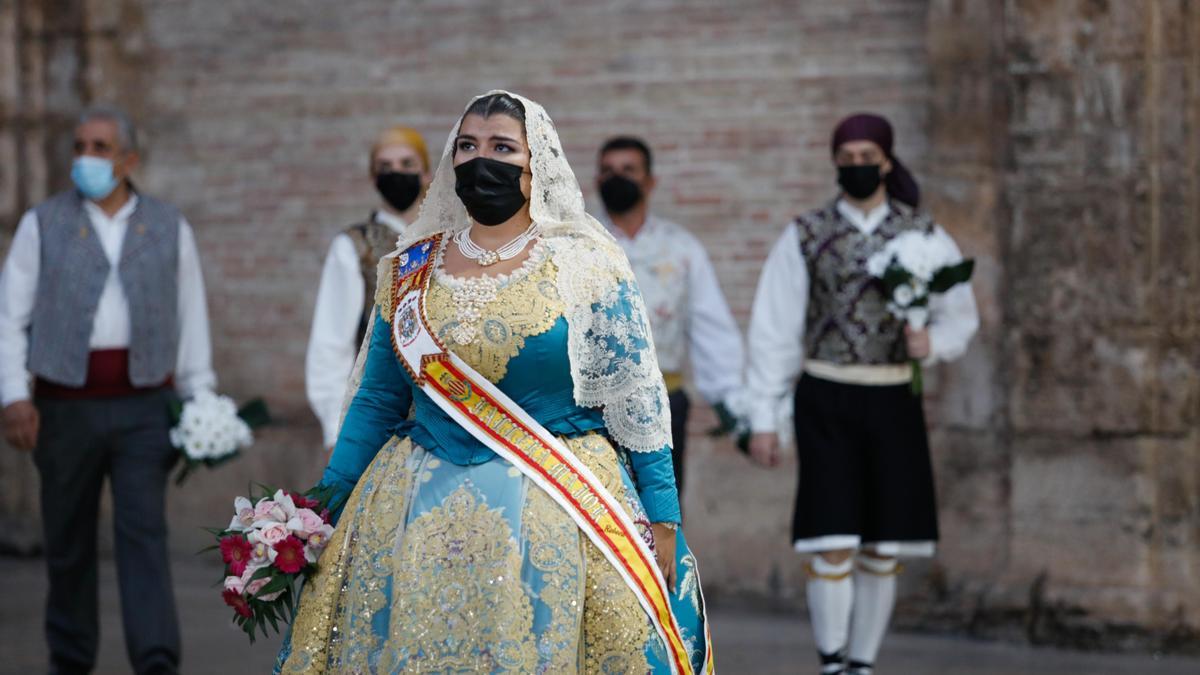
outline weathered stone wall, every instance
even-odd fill
[[[1000,272],[984,270],[985,331],[979,347],[995,355],[987,372],[975,371],[971,357],[949,373],[965,390],[996,397],[994,405],[976,406],[981,424],[944,418],[937,444],[945,525],[955,530],[941,550],[943,617],[985,633],[1018,623],[1028,638],[1103,647],[1145,637],[1162,646],[1180,647],[1200,625],[1200,460],[1197,445],[1197,266],[1200,262],[1200,190],[1197,183],[1200,133],[1200,7],[1188,2],[933,2],[930,9],[931,127],[933,207],[938,214],[958,213],[959,237],[972,238],[1002,261]],[[986,374],[990,387],[969,379]]]
[[[1132,624],[1169,620],[1200,626],[1200,467],[1197,386],[1200,267],[1200,7],[1191,2],[1074,3],[1079,20],[1069,21],[1064,8],[1016,7],[1009,11],[1014,29],[1008,42],[1013,150],[1006,182],[1013,214],[1008,230],[1011,332],[1006,336],[1014,375],[1009,392],[1013,458],[1013,575],[1047,573],[1051,601],[1067,607],[1101,606]],[[1096,551],[1121,551],[1098,566]]]
[[[1197,445],[1197,293],[1200,289],[1200,192],[1196,183],[1200,145],[1200,6],[1179,2],[1079,3],[1050,8],[1015,6],[1009,10],[1008,54],[1011,152],[1005,181],[1012,217],[1006,229],[1008,296],[1006,357],[1013,370],[1008,396],[1012,441],[1012,577],[1046,573],[1051,600],[1073,607],[1101,603],[1135,624],[1167,615],[1200,623],[1200,456]]]
[[[1009,450],[1005,433],[1004,394],[1007,378],[1003,357],[1005,326],[1005,273],[1001,234],[1007,220],[1002,180],[1007,135],[996,119],[1003,117],[1007,99],[1002,75],[1003,9],[1000,2],[932,2],[929,7],[927,41],[932,93],[929,102],[929,154],[924,184],[926,206],[951,228],[962,249],[977,259],[973,283],[981,317],[981,329],[968,353],[951,367],[942,367],[931,418],[931,437],[939,495],[941,539],[937,561],[925,567],[923,576],[905,579],[913,590],[907,601],[912,613],[899,620],[958,628],[972,625],[983,597],[995,588],[1008,563],[1009,527]]]
[[[832,196],[827,134],[840,115],[865,108],[883,112],[897,125],[900,152],[922,180],[929,206],[978,264],[976,291],[984,321],[980,337],[962,361],[930,373],[929,408],[945,538],[937,561],[914,563],[903,580],[900,622],[997,635],[1009,630],[1033,639],[1074,639],[1099,626],[1128,625],[1161,637],[1176,626],[1200,626],[1196,555],[1200,469],[1196,447],[1196,265],[1200,266],[1197,175],[1198,8],[1187,2],[841,0],[823,3],[684,1],[562,3],[374,2],[290,2],[286,10],[256,1],[12,0],[0,5],[0,234],[6,243],[22,210],[65,182],[71,117],[86,101],[118,100],[140,118],[149,152],[140,185],[180,205],[195,227],[205,264],[221,390],[238,397],[266,395],[279,421],[247,457],[172,492],[176,548],[195,551],[200,526],[223,520],[230,497],[254,478],[301,486],[314,480],[325,457],[303,395],[302,362],[320,264],[330,237],[374,203],[363,156],[374,131],[401,120],[422,130],[436,151],[468,96],[493,87],[513,88],[547,104],[590,199],[595,147],[613,132],[642,133],[657,150],[657,211],[689,225],[707,245],[734,311],[744,324],[763,257],[789,217]],[[796,608],[802,601],[802,566],[786,542],[796,466],[765,472],[702,433],[712,418],[696,406],[686,507],[689,537],[702,556],[707,591],[716,598]],[[0,546],[34,522],[34,477],[26,457],[0,454]]]

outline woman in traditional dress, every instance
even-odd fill
[[[375,315],[351,385],[355,390],[323,482],[349,494],[335,531],[302,595],[298,613],[276,666],[280,672],[698,672],[712,668],[696,565],[679,528],[680,512],[671,466],[669,408],[641,297],[624,255],[602,226],[585,213],[581,192],[549,117],[539,104],[503,91],[473,99],[453,131],[419,217],[394,253],[381,261]]]

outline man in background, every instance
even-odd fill
[[[129,178],[140,162],[135,128],[126,114],[117,108],[99,107],[84,111],[75,130],[72,189],[53,196],[26,213],[20,221],[0,281],[0,392],[6,441],[19,450],[32,452],[41,482],[41,505],[49,583],[45,628],[53,673],[87,673],[93,668],[98,648],[97,517],[104,478],[111,480],[116,558],[126,647],[133,670],[140,674],[177,673],[180,659],[180,637],[168,562],[165,493],[169,471],[180,453],[169,441],[169,406],[177,393],[185,397],[215,387],[204,283],[192,229],[175,207],[138,191]]]
[[[686,426],[691,403],[684,389],[684,361],[690,361],[693,382],[700,395],[716,409],[724,424],[733,424],[727,401],[739,388],[743,363],[742,337],[725,300],[708,255],[699,240],[681,225],[651,214],[648,200],[656,185],[651,150],[642,139],[622,135],[608,140],[599,151],[597,185],[606,213],[600,218],[627,254],[646,303],[659,364],[667,386],[671,410],[675,480],[682,500],[686,451]]]

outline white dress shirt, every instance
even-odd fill
[[[805,349],[804,340],[809,292],[808,270],[800,248],[799,231],[795,223],[789,223],[764,263],[753,305],[748,339],[750,352],[747,376],[751,430],[755,432],[778,431],[781,408],[780,401],[789,396],[804,365]],[[959,284],[944,294],[930,296],[930,356],[924,361],[925,365],[956,359],[964,353],[980,323],[971,284]],[[864,234],[872,233],[891,212],[887,201],[866,214],[839,199],[837,207],[842,216]],[[934,235],[941,238],[961,257],[959,250],[949,235],[939,226],[935,226]]]
[[[337,439],[346,389],[358,351],[357,334],[366,301],[360,259],[355,245],[348,234],[342,232],[333,239],[326,257],[319,285],[305,364],[305,381],[307,398],[320,423],[326,447],[332,447]],[[376,222],[386,225],[399,236],[407,226],[404,220],[384,210],[378,210],[374,216]]]
[[[706,251],[698,239],[679,224],[650,215],[634,237],[629,237],[606,217],[601,219],[627,255],[646,304],[659,365],[663,372],[683,372],[686,358],[690,362],[692,378],[699,393],[711,404],[721,403],[739,387],[744,355],[741,333],[729,309]]]
[[[26,212],[19,223],[3,270],[0,274],[0,399],[4,405],[30,398],[30,374],[27,369],[29,329],[36,300],[40,261],[40,235],[37,213],[32,210]],[[216,385],[216,377],[212,368],[210,334],[202,270],[191,226],[182,217],[179,224],[178,317],[180,334],[176,369],[174,376],[176,388],[182,396],[189,397],[201,390],[212,390]],[[84,207],[111,267],[100,297],[89,342],[91,350],[128,348],[131,336],[130,308],[119,275],[119,262],[129,220],[139,200],[133,195],[111,218],[92,201],[84,201]]]

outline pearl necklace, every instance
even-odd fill
[[[461,286],[453,290],[452,298],[455,305],[457,321],[450,332],[452,338],[457,345],[466,345],[475,340],[479,333],[479,326],[483,310],[497,297],[498,281],[492,277],[484,276],[461,280]]]
[[[460,253],[467,259],[474,260],[481,266],[490,266],[502,261],[512,259],[523,251],[530,241],[534,239],[539,233],[535,223],[531,223],[525,231],[509,242],[494,250],[486,250],[474,243],[470,237],[469,228],[459,231],[453,236],[453,240],[457,246]]]

